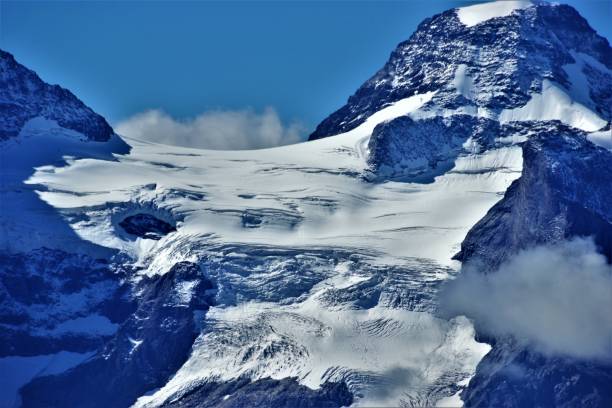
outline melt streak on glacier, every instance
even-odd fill
[[[38,195],[70,220],[72,229],[83,239],[127,253],[143,268],[143,275],[163,274],[178,261],[209,262],[218,258],[230,265],[233,259],[254,263],[246,276],[229,268],[210,272],[220,289],[216,306],[208,312],[205,328],[193,346],[190,358],[164,387],[138,399],[136,406],[156,406],[205,381],[230,380],[244,375],[253,379],[297,377],[301,383],[315,389],[326,381],[344,380],[357,397],[356,405],[435,404],[437,400],[454,395],[467,381],[490,346],[475,341],[472,325],[463,317],[448,321],[435,317],[435,304],[425,298],[413,303],[403,297],[421,296],[455,273],[457,264],[452,259],[469,228],[477,222],[520,174],[522,162],[520,148],[509,142],[479,154],[468,142],[450,170],[429,183],[367,183],[359,176],[366,170],[367,142],[376,124],[411,113],[417,116],[435,92],[405,98],[370,116],[362,125],[342,135],[302,144],[255,151],[210,151],[167,146],[129,139],[133,152],[114,161],[90,159],[70,160],[66,167],[43,166],[27,183],[46,186]],[[176,221],[177,231],[159,239],[125,239],[117,222],[135,212],[152,214],[161,219]],[[314,276],[310,284],[296,285],[305,274]],[[273,250],[287,251],[281,256],[266,255]],[[261,254],[267,258],[263,265],[253,259]]]

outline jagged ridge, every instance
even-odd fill
[[[0,49],[0,141],[17,136],[27,121],[33,118],[40,116],[50,120],[54,120],[61,126],[81,133],[91,140],[96,141],[108,141],[114,131],[104,118],[93,111],[68,90],[56,85],[50,85],[42,81],[36,73],[19,64],[11,54]]]

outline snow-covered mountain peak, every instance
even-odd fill
[[[349,99],[347,104],[321,122],[311,136],[311,140],[343,133],[355,127],[381,108],[416,93],[437,92],[429,105],[436,115],[448,116],[457,113],[480,117],[495,118],[504,111],[521,109],[550,90],[550,84],[568,95],[568,105],[575,111],[590,110],[595,121],[585,127],[583,121],[567,123],[592,132],[595,126],[603,127],[612,118],[612,97],[608,91],[612,83],[612,50],[607,40],[596,33],[573,7],[540,2],[504,1],[477,5],[447,11],[425,20],[408,40],[399,44],[383,68],[361,86]],[[559,112],[553,119],[566,120],[568,116]]]

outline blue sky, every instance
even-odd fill
[[[38,2],[1,0],[0,5],[0,47],[13,53],[19,61],[36,71],[44,80],[67,87],[113,124],[148,109],[161,109],[176,118],[189,118],[211,109],[235,110],[250,107],[262,112],[268,105],[275,108],[284,122],[300,121],[309,130],[331,112],[341,106],[360,84],[382,66],[397,43],[408,38],[421,20],[446,9],[469,4],[465,1],[430,0],[400,1],[279,2],[242,2],[88,1]],[[610,1],[573,1],[567,1],[578,9],[598,32],[610,38]]]

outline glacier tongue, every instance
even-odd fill
[[[141,397],[134,406],[154,406],[202,381],[228,381],[244,375],[254,379],[271,377],[277,379],[296,377],[306,386],[317,389],[326,381],[344,381],[355,395],[362,396],[355,406],[394,406],[401,401],[422,401],[432,405],[440,396],[434,395],[434,400],[426,400],[433,384],[439,383],[452,389],[453,384],[470,377],[477,363],[491,349],[488,345],[475,342],[472,325],[464,318],[458,318],[450,322],[435,318],[429,313],[377,306],[367,310],[328,310],[314,299],[309,299],[302,303],[286,306],[275,304],[249,303],[227,308],[217,308],[207,317],[216,323],[196,341],[191,357],[166,386],[151,396]]]
[[[411,97],[388,106],[351,131],[334,137],[297,145],[253,151],[210,151],[167,146],[130,140],[132,152],[113,161],[90,159],[72,160],[67,167],[46,166],[35,173],[27,183],[45,186],[39,197],[64,214],[79,237],[130,255],[144,275],[163,274],[179,261],[197,262],[217,286],[216,304],[200,324],[204,327],[193,347],[189,360],[163,388],[139,399],[136,406],[156,406],[176,398],[206,382],[227,381],[247,377],[252,379],[297,377],[302,384],[315,389],[327,381],[345,381],[361,405],[435,404],[437,400],[454,395],[471,375],[489,346],[475,342],[471,325],[466,319],[445,320],[435,317],[435,294],[440,283],[454,274],[457,263],[451,259],[468,230],[496,203],[509,184],[519,176],[522,164],[520,148],[510,142],[496,142],[495,148],[481,149],[473,142],[454,160],[451,170],[426,183],[406,182],[367,183],[360,176],[367,167],[367,143],[376,125],[406,114],[418,115],[434,94],[430,93]],[[127,235],[119,224],[133,214],[147,214],[176,227],[154,237]],[[188,296],[188,282],[176,289]]]

